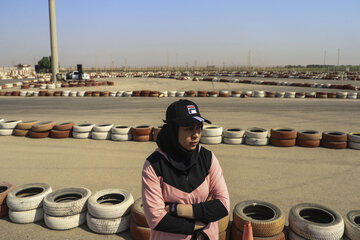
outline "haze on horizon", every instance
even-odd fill
[[[94,0],[55,0],[59,57],[60,66],[74,66],[79,63],[88,66],[153,66],[195,65],[244,66],[267,66],[323,64],[325,55],[326,64],[336,65],[338,60],[338,49],[340,49],[340,65],[360,65],[360,31],[358,31],[360,2],[355,0],[336,1],[316,0],[272,0],[247,0],[243,1],[229,0],[218,1],[208,0],[191,0],[173,1],[157,0],[153,1],[137,0],[130,1],[108,0],[104,1]],[[0,66],[10,66],[20,63],[33,65],[44,56],[51,56],[50,44],[48,0],[0,0],[1,13],[0,18]]]

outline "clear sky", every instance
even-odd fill
[[[55,0],[59,58],[60,66],[74,66],[79,63],[89,66],[126,66],[185,65],[234,65],[247,66],[250,54],[250,65],[261,66],[323,64],[325,55],[326,64],[338,64],[338,49],[340,49],[340,64],[360,65],[360,0],[250,0],[151,0]],[[20,63],[33,64],[43,56],[51,56],[50,44],[48,0],[0,0],[0,66],[9,66]]]

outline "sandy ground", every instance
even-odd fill
[[[214,152],[220,161],[229,190],[232,210],[236,203],[244,200],[257,199],[270,202],[281,208],[287,216],[291,207],[300,202],[313,202],[326,205],[336,210],[342,215],[353,209],[358,209],[360,183],[354,180],[359,176],[360,170],[359,151],[350,149],[336,150],[321,148],[311,149],[299,147],[283,148],[269,146],[261,147],[219,144],[204,146]],[[35,139],[10,136],[0,138],[0,177],[0,181],[8,181],[18,185],[34,182],[47,182],[54,189],[77,186],[86,187],[93,191],[115,187],[129,190],[136,200],[141,194],[141,170],[144,160],[156,147],[155,143],[122,142],[70,139]],[[198,104],[203,115],[224,128],[233,127],[247,128],[256,126],[268,129],[275,127],[292,127],[296,129],[335,130],[347,132],[360,131],[358,121],[360,113],[358,100],[323,99],[277,99],[191,98]],[[54,97],[42,98],[0,97],[0,118],[29,120],[34,119],[47,120],[102,123],[112,123],[133,126],[142,124],[159,125],[164,117],[166,107],[176,98],[58,98]],[[8,218],[0,219],[1,239],[131,239],[129,232],[107,236],[92,233],[86,226],[66,231],[57,231],[49,230],[42,221],[32,224],[23,225],[11,223]],[[119,79],[114,87],[125,89],[150,89],[167,90],[194,89],[203,82],[182,81],[161,79],[153,81],[142,79]],[[212,83],[203,83],[202,89],[212,89]],[[215,83],[222,90],[222,83]]]

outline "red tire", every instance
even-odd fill
[[[21,137],[23,136],[27,136],[30,130],[16,129],[14,129],[14,135],[17,136]]]
[[[133,136],[138,135],[150,135],[152,132],[153,127],[148,125],[142,125],[134,127],[131,128],[131,132]]]
[[[8,206],[6,204],[6,203],[2,205],[0,205],[0,218],[3,218],[7,216],[8,214],[8,210],[9,212]]]
[[[58,124],[53,127],[54,130],[64,131],[68,130],[72,130],[72,129],[74,125],[74,123],[72,122],[66,122],[64,123]]]
[[[65,131],[57,130],[51,130],[50,136],[53,138],[69,138],[71,135],[71,130],[63,130]]]
[[[231,240],[237,240],[242,239],[243,232],[236,228],[236,227],[233,223],[231,226]],[[284,231],[279,234],[274,236],[268,237],[253,237],[253,240],[284,240],[286,239]]]
[[[130,225],[130,233],[133,239],[136,240],[146,240],[150,239],[150,235],[151,231],[150,228],[147,228],[139,225],[135,223],[136,222],[132,219],[131,218]]]
[[[35,132],[42,132],[49,131],[54,127],[56,123],[53,121],[46,121],[44,122],[40,122],[33,125],[32,124],[31,130]]]
[[[319,147],[320,145],[320,141],[321,143],[320,139],[318,140],[309,140],[299,139],[298,137],[297,141],[297,145],[299,146],[306,147],[314,148],[315,147]]]
[[[271,129],[271,133],[270,136],[277,139],[295,139],[297,136],[297,131],[293,129],[289,128],[274,128],[276,129]]]
[[[319,140],[321,139],[321,135],[318,131],[314,130],[300,130],[297,135],[297,139],[306,140]]]
[[[148,228],[149,226],[146,220],[143,207],[142,198],[138,198],[134,203],[131,208],[132,219],[136,222],[135,223],[141,226],[146,227]]]
[[[270,138],[270,144],[274,146],[281,147],[290,147],[295,146],[296,142],[296,141],[295,137],[294,139],[279,139],[271,137]]]
[[[133,135],[133,140],[137,142],[142,142],[151,141],[152,139],[152,135]]]
[[[0,182],[0,205],[6,204],[6,201],[5,200],[8,193],[14,188],[15,188],[15,185],[7,182]]]
[[[33,131],[29,131],[28,135],[29,135],[30,138],[45,138],[49,136],[50,132],[51,131],[37,132]]]
[[[347,148],[347,142],[333,142],[327,141],[323,139],[322,141],[321,139],[321,146],[328,148],[335,149],[343,149]]]
[[[347,134],[343,132],[333,131],[327,131],[322,133],[322,139],[329,142],[346,142],[347,140]]]

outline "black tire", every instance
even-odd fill
[[[360,210],[353,210],[349,212],[344,216],[345,230],[345,235],[351,240],[353,240],[360,239]]]
[[[247,222],[251,222],[254,237],[269,237],[274,236],[279,234],[283,231],[285,223],[285,216],[280,208],[270,203],[262,201],[256,200],[250,200],[237,203],[234,208],[233,213],[233,224],[241,231],[243,231],[244,225]]]
[[[289,215],[289,226],[292,231],[298,235],[306,239],[319,240],[339,240],[343,236],[344,230],[344,222],[340,214],[333,210],[327,207],[318,204],[312,203],[301,203],[291,208]]]

